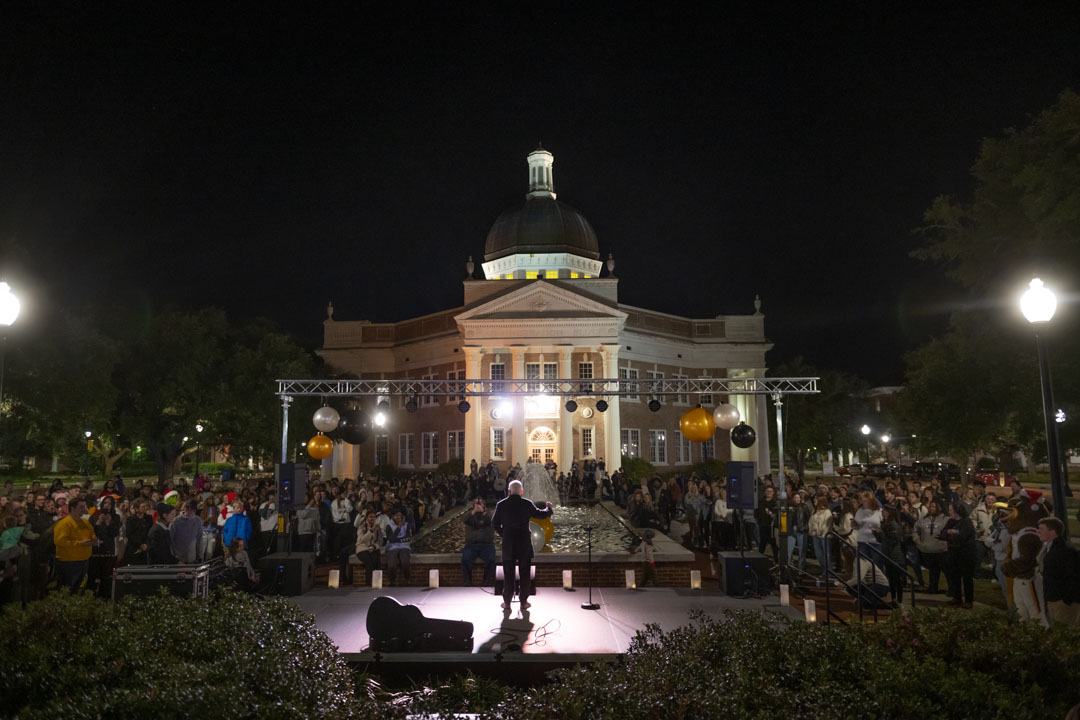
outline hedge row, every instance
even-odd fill
[[[292,602],[222,593],[208,602],[162,596],[114,604],[57,594],[24,610],[9,607],[0,618],[0,715],[33,718],[129,718],[192,716],[300,718],[373,717],[389,720],[411,714],[442,716],[455,712],[474,712],[483,717],[511,720],[556,717],[562,720],[631,720],[635,718],[755,718],[924,720],[930,718],[1061,719],[1080,699],[1080,628],[1045,629],[994,611],[921,610],[909,615],[895,614],[882,624],[839,627],[794,622],[755,612],[730,613],[718,619],[696,614],[689,625],[666,633],[653,626],[639,633],[622,662],[554,671],[546,681],[524,689],[466,676],[424,683],[413,690],[390,694],[370,679],[352,676],[327,637]]]

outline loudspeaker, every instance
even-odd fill
[[[502,595],[504,588],[504,572],[502,564],[500,563],[496,565],[495,574],[496,574],[493,593],[496,595]],[[535,565],[530,565],[530,586],[531,590],[530,595],[536,595],[535,580],[536,569]],[[515,565],[515,589],[520,591],[520,573],[518,567]],[[519,597],[521,592],[518,592]]]
[[[279,512],[292,512],[296,507],[304,505],[306,500],[306,489],[307,469],[303,464],[295,463],[280,463],[275,466],[275,478],[277,489]]]
[[[275,553],[259,559],[259,565],[261,576],[260,580],[268,589],[269,594],[292,596],[301,595],[313,589],[314,583],[315,553],[295,552],[290,554],[282,553]]]
[[[743,553],[735,551],[719,552],[718,567],[721,575],[720,586],[725,595],[740,596],[757,593],[764,595],[771,592],[770,568],[768,559],[762,553],[751,551]]]
[[[727,494],[727,505],[728,509],[754,510],[757,506],[756,466],[754,462],[728,461],[725,466]]]

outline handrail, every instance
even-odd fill
[[[921,578],[917,577],[905,567],[885,555],[882,550],[869,543],[856,543],[855,547],[856,555],[856,567],[858,592],[857,599],[860,621],[863,616],[863,578],[860,559],[864,558],[873,564],[875,560],[866,549],[872,550],[885,562],[901,571],[905,577],[913,581],[910,587],[912,608],[916,606],[915,585],[924,586]],[[843,543],[847,543],[847,539],[833,529],[829,531],[829,536],[834,536]],[[878,606],[876,602],[873,608],[875,623],[878,619]],[[850,589],[849,584],[844,584]]]

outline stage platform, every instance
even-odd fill
[[[588,598],[588,590],[540,587],[524,612],[516,599],[509,614],[500,609],[501,597],[492,595],[490,588],[427,588],[401,587],[378,590],[348,587],[338,589],[320,588],[291,600],[314,617],[318,627],[329,635],[341,654],[350,661],[387,670],[436,672],[439,665],[452,664],[458,672],[465,669],[482,670],[484,665],[533,665],[543,669],[596,661],[615,661],[626,652],[635,633],[651,622],[668,631],[687,624],[694,609],[713,615],[736,609],[773,612],[794,620],[803,620],[802,614],[790,606],[782,606],[775,595],[759,599],[735,599],[715,590],[694,590],[687,588],[593,588],[593,599],[601,608],[591,612],[580,607]],[[368,650],[367,611],[373,599],[386,594],[401,603],[416,605],[427,618],[464,620],[474,624],[473,652],[434,652],[376,653]]]

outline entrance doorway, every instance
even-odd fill
[[[528,435],[528,452],[529,456],[534,462],[538,462],[544,464],[550,460],[554,460],[557,442],[557,437],[553,430],[547,427],[537,427]]]

